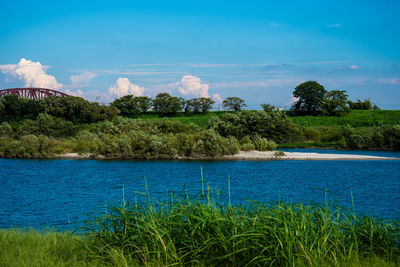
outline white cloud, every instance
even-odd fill
[[[381,83],[386,84],[390,84],[394,85],[396,84],[400,84],[400,79],[398,78],[390,78],[388,79],[378,79],[378,82]]]
[[[212,95],[212,99],[217,103],[222,103],[222,99],[220,95],[220,94],[217,93]]]
[[[118,78],[115,85],[111,86],[108,90],[109,94],[114,95],[118,96],[116,97],[121,97],[127,95],[142,96],[144,91],[144,88],[130,82],[128,78]]]
[[[0,71],[6,74],[9,74],[16,77],[20,80],[25,82],[25,87],[37,87],[55,89],[61,89],[63,85],[60,82],[59,84],[53,75],[46,74],[46,70],[50,67],[44,66],[39,62],[35,62],[26,59],[22,57],[18,64],[0,65]]]
[[[349,69],[356,70],[360,68],[356,65],[352,65],[348,66]]]
[[[195,76],[189,75],[184,75],[181,80],[178,84],[178,89],[181,94],[186,95],[190,95],[204,97],[210,98],[208,91],[209,85],[207,84],[201,83],[201,79]]]
[[[90,72],[86,71],[79,75],[72,75],[70,78],[73,87],[74,86],[78,86],[78,85],[82,86],[88,85],[93,78],[97,76],[97,74],[92,72]]]
[[[72,91],[68,89],[67,89],[63,91],[65,92],[65,93],[69,95],[81,97],[84,97],[84,93],[79,89],[75,91]]]

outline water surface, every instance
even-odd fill
[[[245,203],[250,199],[264,202],[281,200],[324,203],[327,189],[329,200],[351,209],[351,192],[353,193],[356,212],[385,218],[400,219],[400,161],[383,161],[379,160],[357,161],[350,160],[342,161],[187,161],[111,161],[63,159],[51,160],[0,159],[0,227],[29,227],[40,228],[49,226],[61,229],[76,229],[74,222],[82,221],[88,212],[101,209],[104,205],[121,199],[123,186],[128,199],[132,201],[139,196],[135,191],[145,192],[145,176],[151,197],[164,201],[172,190],[176,196],[184,196],[186,191],[193,196],[201,191],[200,167],[204,167],[204,179],[214,190],[215,199],[226,202],[228,193],[228,175],[231,180],[232,203]]]

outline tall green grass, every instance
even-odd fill
[[[266,203],[251,202],[245,205],[231,206],[230,201],[228,205],[220,204],[214,200],[214,191],[207,186],[207,192],[201,193],[197,199],[175,199],[172,194],[169,202],[155,203],[149,198],[142,204],[132,204],[124,199],[122,205],[109,207],[104,214],[88,222],[88,248],[99,260],[110,263],[129,263],[134,265],[223,266],[252,266],[256,265],[281,266],[323,265],[336,266],[375,264],[388,266],[400,264],[399,224],[395,222],[383,222],[370,217],[356,215],[352,212],[326,205],[309,205],[279,202],[275,203]]]

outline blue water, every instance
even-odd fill
[[[249,199],[260,201],[275,201],[280,200],[324,203],[327,189],[328,200],[351,209],[351,192],[353,193],[355,209],[358,213],[400,220],[400,161],[383,161],[379,160],[357,161],[224,161],[109,161],[87,160],[44,160],[0,159],[0,228],[17,227],[33,227],[39,229],[45,227],[54,227],[58,229],[73,229],[84,219],[86,214],[96,210],[101,212],[103,207],[121,199],[123,186],[126,196],[132,201],[140,195],[134,191],[145,192],[145,175],[151,197],[160,200],[165,200],[172,189],[176,196],[183,197],[186,191],[193,196],[201,191],[200,166],[204,167],[204,179],[214,190],[214,198],[226,203],[228,196],[228,174],[231,178],[231,195],[233,203],[245,203]]]

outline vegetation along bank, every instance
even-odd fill
[[[346,92],[328,92],[314,82],[307,82],[297,86],[294,92],[298,100],[289,111],[282,111],[268,104],[261,104],[262,110],[243,110],[246,105],[243,99],[235,97],[229,97],[222,102],[226,111],[209,111],[214,101],[206,98],[196,98],[187,100],[164,93],[157,95],[155,99],[147,97],[124,96],[116,100],[108,106],[92,103],[78,97],[50,97],[37,101],[10,95],[0,97],[0,157],[52,157],[58,154],[79,153],[116,158],[158,159],[218,157],[224,155],[236,154],[240,151],[258,150],[260,151],[273,150],[278,147],[309,147],[351,149],[375,149],[400,150],[400,111],[380,110],[368,100],[352,102],[347,100]]]

